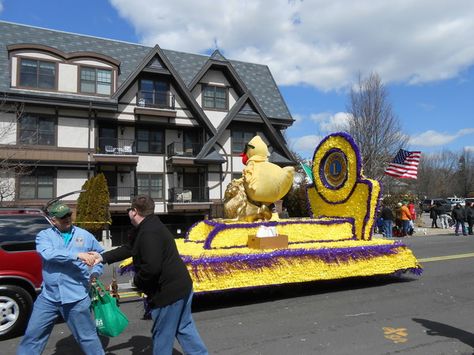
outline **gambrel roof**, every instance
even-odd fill
[[[208,162],[218,162],[222,159],[213,147],[236,116],[242,115],[262,124],[266,136],[274,149],[273,160],[281,164],[293,164],[293,158],[280,132],[273,126],[272,122],[287,126],[291,124],[293,120],[268,67],[264,65],[228,60],[217,50],[210,56],[205,56],[161,49],[158,45],[150,47],[118,41],[56,31],[9,23],[0,21],[0,93],[48,98],[58,98],[58,93],[38,92],[32,94],[29,90],[10,89],[10,69],[7,49],[15,45],[25,44],[46,46],[66,58],[73,53],[96,53],[119,66],[119,74],[117,80],[117,90],[111,98],[88,96],[84,97],[84,102],[89,101],[100,107],[116,105],[121,95],[125,93],[143,70],[169,74],[174,81],[174,87],[186,101],[195,118],[203,125],[210,137],[196,158],[197,161]],[[216,129],[211,123],[202,109],[190,93],[209,70],[220,70],[228,79],[239,98]],[[60,93],[61,100],[81,100],[81,94],[76,95]]]
[[[10,92],[10,72],[7,46],[15,44],[39,44],[55,48],[65,53],[78,52],[96,52],[115,59],[120,62],[120,71],[117,84],[119,88],[136,70],[153,48],[147,46],[119,41],[46,29],[0,21],[0,92]],[[247,87],[253,94],[267,117],[273,120],[281,120],[287,122],[292,120],[291,115],[272,76],[268,67],[264,65],[229,60],[233,67]],[[183,82],[188,87],[209,58],[209,56],[187,53],[163,49],[162,52],[172,65]],[[114,102],[114,98],[106,99],[97,97],[91,99],[95,101]],[[37,94],[48,96],[48,92]],[[72,98],[77,98],[77,95],[68,95]]]

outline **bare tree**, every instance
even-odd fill
[[[357,86],[352,88],[350,94],[350,103],[347,108],[348,113],[352,116],[349,121],[349,132],[359,146],[364,166],[364,174],[369,177],[384,181],[390,178],[383,173],[387,163],[395,156],[399,149],[406,145],[408,141],[408,137],[402,133],[400,121],[393,111],[392,106],[388,98],[388,93],[378,74],[372,73],[365,79],[359,75]]]
[[[32,169],[31,165],[27,165],[15,158],[18,146],[16,142],[16,129],[18,121],[22,118],[23,106],[19,105],[8,104],[5,99],[0,99],[0,206],[5,204],[8,201],[13,200],[15,192],[15,184],[17,176],[28,175]]]
[[[470,193],[474,193],[474,158],[471,152],[467,150],[463,150],[459,157],[458,162],[457,170],[455,178],[455,183],[454,190],[456,195],[464,197],[468,196]]]
[[[455,179],[459,157],[458,155],[448,150],[444,150],[438,153],[424,154],[419,166],[417,184],[417,190],[421,198],[439,197],[447,197],[455,194],[454,190],[455,186]]]

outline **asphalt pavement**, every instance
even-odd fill
[[[290,355],[300,354],[345,355],[429,355],[474,354],[474,237],[455,237],[453,229],[445,230],[432,228],[430,219],[422,215],[417,233],[408,238],[398,238],[414,252],[425,270],[421,276],[407,274],[400,277],[374,277],[302,284],[255,290],[246,290],[215,295],[196,295],[193,304],[193,316],[199,331],[209,349],[210,354],[231,355],[235,354]],[[123,298],[120,306],[130,319],[130,325],[123,334],[114,338],[102,338],[107,355],[152,355],[151,320],[143,320],[143,303],[132,298]],[[64,322],[60,322],[54,327],[44,355],[82,354]],[[13,355],[20,337],[0,342],[0,354]],[[111,278],[112,268],[108,266],[103,279],[106,283]],[[182,354],[177,343],[173,355]],[[120,276],[121,280],[126,281],[129,276]]]

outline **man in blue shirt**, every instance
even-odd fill
[[[72,225],[71,217],[72,213],[71,209],[65,204],[58,202],[50,208],[49,213],[54,227],[41,231],[36,238],[36,249],[42,258],[42,273],[43,279],[42,290],[35,302],[30,320],[24,336],[17,350],[18,355],[42,354],[57,318],[61,314],[76,340],[86,355],[103,355],[104,351],[96,330],[95,322],[91,315],[89,291],[91,280],[102,274],[103,268],[100,263],[94,266],[94,258],[88,252],[95,251],[100,253],[104,251],[93,235],[87,231]]]

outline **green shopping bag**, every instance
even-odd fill
[[[127,318],[117,305],[116,299],[110,295],[103,284],[97,279],[95,283],[91,288],[91,303],[94,314],[96,324],[99,334],[111,337],[115,337],[122,333],[127,326],[129,322]]]

